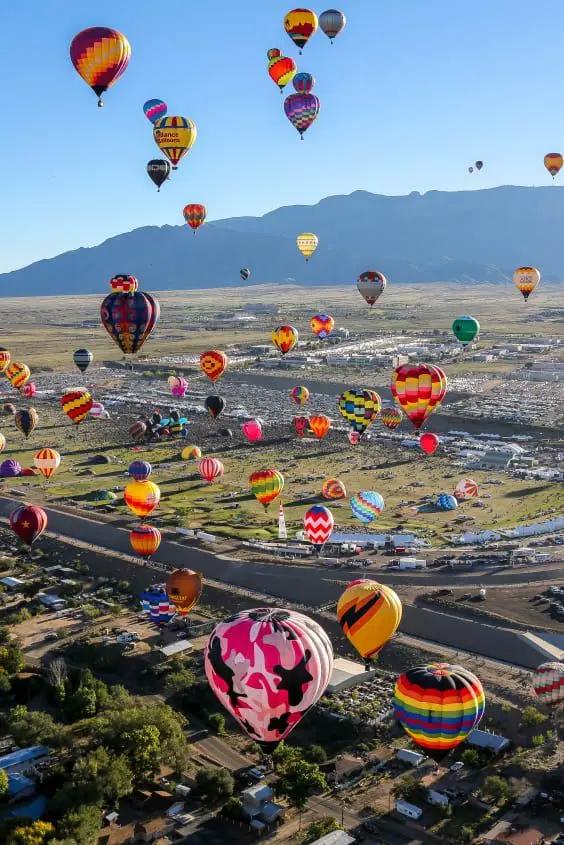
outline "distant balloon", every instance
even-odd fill
[[[145,422],[140,420],[135,422],[130,426],[129,430],[129,434],[132,440],[139,442],[143,440],[147,431],[147,426]]]
[[[20,388],[20,394],[26,398],[33,398],[37,392],[37,388],[34,382],[29,381]]]
[[[81,372],[85,372],[86,370],[92,362],[94,357],[92,353],[87,349],[82,348],[75,351],[73,356],[73,360],[75,364]]]
[[[309,417],[309,427],[311,431],[317,439],[322,439],[327,435],[331,427],[331,420],[325,415],[313,415]]]
[[[103,106],[102,94],[116,82],[126,70],[131,56],[131,47],[126,37],[117,30],[104,27],[91,27],[80,32],[73,39],[70,46],[70,58],[77,72],[98,97],[98,106]]]
[[[304,529],[307,536],[311,543],[317,546],[323,546],[331,536],[334,526],[334,519],[332,513],[327,507],[319,505],[313,505],[306,513],[304,517]]]
[[[435,453],[437,449],[440,444],[440,441],[437,435],[433,433],[426,432],[421,434],[419,438],[419,443],[420,447],[427,455],[431,455]]]
[[[251,473],[249,480],[250,486],[253,494],[266,510],[271,503],[280,496],[284,488],[284,478],[282,474],[272,468]]]
[[[305,404],[308,400],[310,395],[308,388],[302,385],[303,386],[296,386],[290,391],[290,395],[292,399],[296,404],[301,405]]]
[[[185,206],[183,210],[183,215],[187,224],[195,233],[203,224],[206,218],[206,208],[203,204],[193,203]]]
[[[31,375],[29,367],[25,364],[21,362],[12,361],[12,362],[8,364],[4,371],[6,377],[11,384],[16,389],[20,389],[29,379]]]
[[[240,271],[240,276],[242,280],[243,281],[247,281],[251,276],[251,270],[248,268],[242,268]]]
[[[15,415],[16,411],[16,410],[15,406],[11,403],[5,403],[3,406],[3,410],[6,415]]]
[[[135,460],[129,465],[128,474],[137,481],[144,481],[148,479],[152,472],[152,466],[148,461],[140,460]]]
[[[36,427],[38,423],[38,416],[37,411],[33,408],[19,410],[17,411],[14,419],[16,427],[23,433],[27,439],[29,436]]]
[[[554,179],[561,169],[564,163],[564,158],[561,153],[549,153],[544,156],[544,165],[553,178]]]
[[[9,364],[11,359],[11,353],[6,349],[4,347],[0,347],[0,373],[4,373]]]
[[[199,462],[198,469],[202,479],[211,484],[217,479],[224,475],[224,466],[222,462],[217,459],[208,457],[205,457]]]
[[[225,407],[225,401],[222,397],[213,395],[206,398],[204,404],[210,416],[214,419],[220,416],[223,411]]]
[[[393,397],[408,417],[416,429],[420,428],[430,414],[438,408],[444,397],[447,388],[445,375],[441,369],[425,363],[412,363],[399,366],[392,375],[391,390]]]
[[[213,349],[201,354],[200,359],[200,368],[214,384],[219,379],[227,367],[228,363],[227,355],[221,350]]]
[[[147,163],[146,170],[149,177],[157,187],[157,190],[160,191],[160,188],[169,177],[170,176],[171,166],[169,162],[163,159],[152,159]]]
[[[381,411],[380,421],[389,429],[393,431],[401,425],[404,416],[401,410],[393,406],[384,406]]]
[[[311,93],[295,93],[289,95],[284,102],[284,109],[286,116],[300,135],[302,141],[304,134],[317,118],[320,108],[320,102],[317,96]]]
[[[92,407],[93,402],[91,394],[86,390],[78,389],[67,392],[63,395],[60,400],[61,405],[64,411],[73,423],[77,425],[81,423],[87,416]]]
[[[27,504],[22,504],[12,511],[9,517],[9,523],[11,528],[18,537],[25,543],[30,546],[34,543],[37,538],[45,531],[48,522],[46,513],[41,507]]]
[[[328,479],[323,483],[322,490],[322,495],[325,500],[337,500],[345,498],[347,494],[345,485],[338,479]]]
[[[182,450],[181,454],[182,460],[199,460],[202,455],[202,451],[198,446],[192,445],[188,445]]]
[[[319,26],[326,36],[327,35],[332,43],[335,37],[337,37],[346,25],[346,17],[343,12],[334,9],[330,9],[322,13],[319,17]]]
[[[449,494],[442,491],[438,496],[435,504],[438,510],[445,511],[450,511],[456,509],[458,506],[458,502],[455,496]]]
[[[351,431],[347,433],[347,437],[351,445],[358,445],[361,439],[361,435],[359,432],[355,431]]]
[[[324,314],[315,314],[310,320],[310,326],[314,335],[320,339],[326,339],[331,333],[335,324],[334,318],[330,315]]]
[[[541,703],[550,707],[556,707],[564,703],[564,662],[551,661],[543,663],[533,672],[533,688],[538,698]]]
[[[203,578],[201,573],[193,571],[189,569],[176,569],[170,574],[166,583],[166,590],[169,597],[181,617],[187,616],[197,603],[201,595],[203,587]]]
[[[346,391],[339,397],[338,404],[339,410],[344,419],[350,424],[354,432],[362,435],[366,430],[377,418],[381,407],[381,402],[379,394],[372,390],[366,389],[357,389],[353,388]]]
[[[452,330],[457,339],[465,346],[470,343],[479,335],[480,329],[480,324],[473,316],[464,315],[456,318],[452,325]]]
[[[458,501],[463,501],[470,498],[477,497],[479,490],[477,482],[470,478],[466,478],[459,481],[456,486],[454,491],[454,495]]]
[[[293,418],[293,422],[294,428],[298,437],[302,438],[309,429],[309,418],[305,416],[298,416]]]
[[[0,464],[0,477],[4,478],[17,477],[22,474],[22,468],[19,462],[13,459],[7,459]]]
[[[150,99],[143,104],[143,111],[146,118],[154,125],[158,119],[164,117],[167,113],[167,103],[159,99]]]
[[[176,170],[179,163],[183,156],[187,154],[194,144],[197,137],[197,127],[191,119],[180,116],[168,116],[159,119],[155,122],[153,132],[155,141],[160,150],[169,160],[172,165],[172,169]]]
[[[126,505],[136,516],[145,517],[152,513],[158,507],[160,500],[160,488],[153,482],[148,480],[142,481],[136,481],[134,480],[126,485],[124,493],[124,500]]]
[[[184,377],[180,376],[171,376],[168,380],[168,384],[170,388],[172,395],[177,398],[182,398],[185,396],[189,386],[187,381]]]
[[[61,459],[60,453],[51,448],[42,448],[34,455],[34,465],[39,471],[44,478],[48,479],[52,477],[60,465]]]
[[[271,335],[272,342],[279,351],[284,355],[291,351],[297,343],[299,338],[298,332],[292,325],[281,325],[274,330]]]
[[[478,160],[478,161],[475,162],[475,166],[478,171],[480,171],[483,167],[483,161]]]
[[[468,171],[471,175],[474,171],[474,170],[473,166],[469,166],[468,169]]]
[[[310,93],[315,85],[315,79],[312,74],[305,72],[301,72],[296,74],[293,80],[293,86],[296,92],[301,93]]]
[[[364,524],[368,524],[375,520],[385,508],[384,499],[380,494],[374,491],[364,491],[357,494],[350,499],[351,510],[354,517]]]
[[[535,289],[539,283],[541,278],[541,275],[537,268],[523,266],[514,271],[513,278],[513,282],[521,293],[526,301],[527,301],[530,295]]]
[[[300,50],[300,54],[310,38],[316,31],[318,27],[318,18],[314,11],[301,8],[297,8],[287,13],[284,19],[284,26],[287,33],[292,40]]]
[[[262,424],[254,418],[243,423],[241,428],[244,436],[251,443],[259,442],[263,436]]]
[[[143,592],[140,597],[141,601],[142,611],[148,615],[151,621],[158,626],[168,625],[176,615],[176,610],[174,606],[170,601],[162,585],[153,585]],[[137,525],[137,530],[141,527]]]
[[[5,436],[1,433],[0,434],[0,453],[3,452],[6,446],[6,440]]]
[[[367,661],[372,660],[396,632],[402,617],[402,605],[398,595],[393,589],[370,579],[359,579],[349,583],[339,600],[337,606],[337,619],[345,635],[360,655]]]
[[[130,543],[134,551],[142,557],[149,558],[157,551],[160,545],[162,537],[160,530],[154,526],[142,523],[134,527],[130,532]]]
[[[308,262],[310,257],[314,254],[318,247],[319,241],[318,237],[313,233],[302,233],[297,236],[296,243],[298,249]]]
[[[160,316],[160,306],[157,299],[151,295],[138,290],[133,293],[118,292],[109,294],[103,301],[101,307],[101,319],[105,329],[124,354],[133,354],[139,351],[153,331]]]
[[[297,72],[297,65],[293,58],[280,55],[269,59],[268,72],[272,80],[279,88],[281,92],[287,84],[293,80]]]
[[[370,306],[373,306],[378,299],[385,290],[387,285],[387,279],[381,272],[369,270],[362,273],[357,280],[357,287],[361,295]]]
[[[138,289],[139,283],[136,277],[128,274],[116,274],[109,282],[112,291],[118,293],[135,293]]]
[[[280,57],[282,54],[280,49],[276,48],[272,48],[267,51],[267,58],[269,62],[276,58]]]

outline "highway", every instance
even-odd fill
[[[349,573],[312,566],[298,566],[240,561],[164,539],[153,560],[171,568],[186,567],[201,571],[205,577],[230,585],[286,600],[312,610],[336,601],[343,590],[343,583],[358,576],[358,571]],[[406,605],[400,630],[408,635],[439,643],[449,647],[529,669],[535,668],[542,660],[542,654],[516,631],[461,618],[433,610]],[[48,518],[48,530],[70,540],[74,539],[112,551],[131,555],[128,531],[111,524],[45,507]],[[392,585],[399,583],[432,587],[452,585],[469,586],[478,579],[475,573],[462,575],[449,573],[402,573],[378,572],[378,581]],[[561,579],[561,569],[552,572],[542,571],[523,574],[517,570],[495,572],[486,577],[479,576],[478,582],[501,586],[523,581]],[[0,496],[0,516],[6,518],[21,500]],[[154,571],[146,569],[147,584],[155,579]],[[120,567],[120,558],[114,558],[112,564],[116,570]]]

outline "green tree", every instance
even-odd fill
[[[145,725],[124,734],[122,740],[124,751],[128,758],[136,778],[141,779],[146,775],[158,771],[159,765],[161,742],[161,738],[158,728],[153,725]]]
[[[67,783],[57,792],[55,802],[61,812],[76,806],[85,805],[97,805],[110,804],[115,806],[120,799],[132,791],[132,771],[125,756],[113,754],[103,747],[99,747],[85,756],[79,757],[73,765],[71,780]]]
[[[183,731],[184,719],[166,704],[139,704],[134,698],[129,707],[106,711],[96,725],[102,744],[111,749],[126,753],[136,774],[136,768],[129,753],[132,749],[130,744],[124,742],[124,737],[129,736],[134,732],[152,726],[158,730],[159,744],[150,769],[155,769],[162,764],[169,765],[176,770],[182,770],[186,760],[186,741]]]
[[[502,777],[495,775],[491,775],[486,778],[481,790],[482,794],[486,800],[492,801],[499,805],[508,801],[511,796],[511,789],[507,781]]]
[[[284,796],[292,806],[298,809],[300,813],[300,827],[301,825],[301,815],[311,795],[317,792],[322,792],[328,788],[326,778],[317,765],[301,759],[290,761],[282,767],[280,777],[275,786],[276,793]]]
[[[5,845],[43,845],[52,835],[54,831],[53,825],[47,822],[40,821],[36,821],[25,825],[20,825],[12,830],[8,835]]]
[[[307,827],[301,840],[301,845],[309,845],[314,842],[332,832],[341,829],[341,827],[333,817],[325,817],[315,821]]]
[[[0,769],[0,798],[7,794],[8,788],[8,776],[4,769]]]
[[[62,735],[61,728],[56,724],[50,714],[42,711],[29,711],[25,705],[19,705],[11,709],[8,715],[8,730],[18,746],[25,746],[38,744],[57,745],[61,742]]]
[[[17,643],[10,642],[0,647],[0,669],[9,675],[13,675],[21,671],[24,666],[24,659],[23,654]]]
[[[0,693],[5,694],[9,693],[11,689],[11,684],[10,679],[8,675],[2,668],[0,671]]]
[[[407,775],[398,781],[392,788],[392,792],[396,798],[401,797],[408,801],[412,801],[414,802],[420,799],[424,791],[424,789],[419,780],[412,775]]]
[[[327,761],[327,754],[325,750],[322,746],[318,745],[313,745],[303,750],[303,755],[305,759],[312,763],[322,764]]]
[[[229,818],[237,821],[241,819],[243,815],[243,804],[240,798],[233,796],[227,800],[222,809],[223,814]]]
[[[544,745],[544,744],[546,740],[545,735],[541,733],[532,737],[532,746],[536,748],[541,746]]]
[[[475,833],[474,827],[470,825],[465,825],[460,828],[458,839],[459,843],[471,843],[474,841]]]
[[[88,686],[80,685],[67,699],[65,709],[69,718],[73,721],[94,716],[97,711],[97,706],[96,693],[94,689]]]
[[[170,695],[175,695],[184,693],[195,685],[197,681],[196,675],[191,671],[185,668],[168,674],[165,681],[165,691]]]
[[[234,780],[232,774],[226,769],[215,767],[207,767],[198,771],[196,775],[196,782],[199,790],[211,800],[219,800],[232,796],[234,789]]]
[[[533,706],[528,706],[522,711],[521,722],[521,726],[524,728],[528,728],[537,726],[541,724],[546,720],[546,716]]]
[[[277,771],[278,770],[283,769],[288,763],[302,760],[302,756],[300,750],[295,747],[287,745],[283,740],[277,747],[272,754],[272,760]]]
[[[461,755],[461,760],[465,765],[469,767],[474,768],[478,767],[480,763],[480,757],[478,752],[476,749],[468,748]]]
[[[77,845],[96,845],[101,827],[101,814],[100,810],[97,806],[85,804],[71,810],[66,813],[58,824],[57,829],[58,835],[69,840]]]
[[[226,723],[223,714],[216,712],[209,715],[207,720],[208,724],[213,731],[219,735],[224,735]]]

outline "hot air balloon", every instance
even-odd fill
[[[223,352],[217,349],[213,349],[201,354],[200,359],[200,368],[214,384],[219,379],[227,367],[228,363],[227,355]]]
[[[364,524],[368,524],[375,520],[385,508],[384,499],[380,494],[374,491],[363,491],[350,498],[350,505],[353,516]]]
[[[157,99],[150,99],[145,102],[142,108],[146,118],[154,125],[156,121],[163,117],[167,114],[167,104],[163,100]]]
[[[551,661],[543,663],[534,671],[532,680],[533,688],[540,702],[550,707],[555,707],[564,703],[564,662]]]
[[[421,434],[419,438],[419,446],[427,455],[431,455],[435,453],[440,443],[439,437],[433,433],[426,432]]]
[[[471,316],[464,315],[456,318],[452,325],[452,330],[457,339],[465,346],[470,343],[479,335],[480,327],[478,320]]]
[[[415,364],[405,364],[396,368],[392,377],[391,388],[392,394],[416,429],[420,428],[429,415],[435,410],[447,391],[440,373],[436,367],[423,363]]]
[[[477,160],[474,165],[477,170],[480,171],[483,167],[483,161],[479,160]]]
[[[321,339],[326,339],[331,333],[335,324],[334,318],[330,315],[322,314],[316,314],[310,320],[310,326],[314,335]]]
[[[197,230],[204,222],[206,218],[206,208],[203,204],[192,203],[185,206],[183,210],[183,215],[187,224],[195,233]]]
[[[191,611],[198,601],[201,595],[203,587],[203,581],[202,574],[188,569],[176,569],[170,575],[166,583],[166,590],[169,597],[180,616],[185,617]]]
[[[27,504],[22,504],[12,511],[9,517],[9,523],[11,528],[20,539],[30,547],[35,541],[45,530],[48,522],[46,513],[41,507]]]
[[[225,400],[220,396],[213,395],[206,398],[204,404],[210,416],[215,419],[220,416],[223,411],[225,407]]]
[[[316,31],[318,27],[318,19],[316,13],[308,9],[298,8],[287,13],[284,19],[284,26],[287,33],[297,47],[300,48],[300,54],[310,38]]]
[[[441,405],[447,391],[448,384],[446,375],[442,368],[435,363],[432,368],[438,376],[438,380],[436,379],[432,380],[431,401],[431,406],[433,410],[437,410]]]
[[[131,47],[126,37],[117,30],[105,27],[91,27],[80,32],[73,39],[70,46],[70,55],[71,61],[77,72],[98,97],[98,106],[103,107],[102,94],[116,82],[126,70],[131,56]]]
[[[346,17],[342,11],[331,9],[323,12],[319,17],[319,25],[321,29],[331,42],[340,34],[346,25]]]
[[[298,416],[293,418],[293,422],[294,428],[298,437],[302,438],[309,429],[309,418],[305,416]]]
[[[321,439],[325,437],[331,428],[331,421],[326,415],[313,415],[309,417],[309,427],[311,431],[317,439]]]
[[[210,484],[224,475],[224,465],[220,460],[209,457],[204,457],[200,462],[198,466],[198,470],[203,480]]]
[[[473,479],[467,478],[459,481],[455,487],[454,494],[457,500],[461,501],[478,496],[478,484]]]
[[[292,399],[296,404],[301,405],[305,404],[308,400],[310,395],[309,391],[306,386],[296,386],[290,391],[290,395]]]
[[[535,289],[540,281],[541,277],[539,270],[533,267],[528,267],[524,266],[517,269],[513,275],[513,282],[521,293],[526,301],[527,301],[530,295]]]
[[[249,480],[250,486],[253,494],[266,510],[271,503],[280,496],[284,487],[284,478],[282,474],[272,468],[251,473]]]
[[[4,450],[6,446],[6,440],[5,436],[1,433],[0,434],[0,452],[4,451]]]
[[[92,406],[92,397],[90,393],[83,389],[78,389],[66,392],[60,399],[60,403],[64,411],[74,424],[80,424],[87,416]]]
[[[399,427],[403,419],[403,414],[401,410],[393,406],[384,406],[381,411],[380,421],[389,429],[393,431]]]
[[[361,435],[359,432],[355,431],[351,431],[347,433],[347,437],[351,445],[358,445],[361,439]]]
[[[313,505],[304,516],[304,530],[311,543],[317,546],[323,546],[327,541],[331,535],[334,527],[334,519],[332,513],[327,507],[319,505]]]
[[[402,605],[398,595],[394,590],[371,579],[359,579],[349,583],[339,600],[337,606],[337,619],[345,635],[360,655],[367,661],[372,660],[396,632],[402,617]]]
[[[316,622],[298,612],[282,609],[258,608],[243,611],[219,623],[212,632],[205,651],[205,670],[211,688],[223,706],[239,723],[243,730],[267,752],[272,752],[281,740],[285,739],[322,696],[330,679],[333,668],[333,650],[327,634]]]
[[[317,96],[312,93],[292,93],[284,100],[284,109],[286,116],[298,132],[302,141],[304,134],[317,118],[320,108],[320,102]]]
[[[60,453],[51,448],[42,448],[34,455],[34,464],[41,474],[47,479],[51,478],[60,465],[61,459]]]
[[[6,349],[4,347],[0,347],[0,373],[4,373],[9,364],[11,359],[11,353]]]
[[[337,500],[346,498],[346,488],[342,481],[338,479],[328,479],[323,483],[322,490],[322,497],[328,500]]]
[[[124,492],[124,500],[126,505],[136,516],[145,517],[152,513],[158,507],[160,500],[160,490],[157,484],[149,480],[139,481],[134,480],[126,485]]]
[[[182,450],[181,454],[182,460],[199,460],[202,455],[201,449],[195,445],[188,445]]]
[[[139,555],[146,558],[150,558],[158,549],[160,545],[162,537],[160,530],[153,526],[141,523],[130,531],[130,543],[134,551]]]
[[[241,427],[242,428],[242,432],[245,437],[251,444],[260,441],[263,435],[261,422],[255,419],[251,419],[244,422]]]
[[[147,163],[146,170],[149,177],[157,187],[158,192],[160,192],[160,188],[169,177],[170,176],[171,166],[168,161],[161,159],[152,159]]]
[[[458,506],[458,502],[455,496],[449,494],[445,492],[441,492],[437,497],[435,505],[438,510],[445,511],[450,511],[456,509]]]
[[[293,86],[297,93],[310,93],[315,85],[315,79],[312,74],[305,72],[301,72],[296,75],[293,80]]]
[[[167,116],[155,121],[153,133],[156,144],[172,165],[172,169],[176,170],[179,162],[189,151],[195,143],[197,136],[197,127],[191,119],[180,116]]]
[[[394,691],[394,716],[414,742],[432,756],[444,754],[457,747],[480,722],[485,708],[485,696],[481,682],[473,673],[462,667],[445,663],[432,663],[412,669],[399,676]]]
[[[159,411],[155,411],[151,416],[151,421],[155,426],[159,426],[162,422],[163,419],[161,414]]]
[[[139,442],[143,440],[147,431],[147,426],[145,422],[138,420],[131,425],[129,429],[129,434],[132,440]]]
[[[281,56],[282,54],[280,49],[276,48],[272,48],[267,51],[267,58],[269,62],[273,60],[273,59]]]
[[[73,355],[73,360],[75,364],[81,372],[85,372],[86,370],[92,362],[94,357],[92,353],[86,349],[82,348],[75,351]]]
[[[339,410],[344,419],[349,423],[354,431],[362,435],[378,416],[381,406],[380,396],[375,391],[367,389],[353,389],[346,390],[339,398],[338,403]]]
[[[136,277],[128,274],[116,274],[109,282],[112,291],[116,293],[135,293],[138,289],[139,283]]]
[[[272,342],[279,351],[284,355],[291,351],[298,342],[299,337],[298,332],[295,328],[290,325],[282,325],[274,329],[271,335]]]
[[[242,281],[246,281],[250,278],[251,274],[251,270],[248,268],[242,268],[240,271],[240,276],[242,280]]]
[[[128,472],[129,476],[133,478],[137,481],[144,481],[148,479],[152,472],[152,466],[148,461],[140,460],[135,460],[129,465]]]
[[[16,411],[16,410],[15,406],[11,403],[5,403],[3,406],[3,410],[6,415],[15,415]]]
[[[15,389],[19,389],[28,381],[31,375],[29,367],[25,364],[21,362],[15,362],[13,361],[8,364],[4,371],[7,379]]]
[[[148,615],[153,623],[160,626],[166,625],[173,619],[176,614],[176,610],[166,593],[163,585],[152,585],[140,595],[142,611]]]
[[[11,459],[7,459],[0,464],[0,477],[6,478],[7,477],[18,477],[22,472],[22,468],[18,461]]]
[[[187,381],[184,377],[178,376],[171,376],[168,380],[168,384],[170,388],[172,395],[177,398],[182,398],[185,396],[189,386]]]
[[[28,382],[20,388],[20,393],[26,398],[33,398],[37,392],[37,388],[34,382]]]
[[[561,169],[564,163],[564,157],[559,153],[549,153],[544,156],[544,165],[553,178],[554,179]]]
[[[373,306],[374,304],[385,290],[387,285],[387,279],[380,271],[365,271],[358,277],[357,284],[358,291],[369,305]]]
[[[27,439],[32,431],[34,430],[38,423],[38,416],[37,412],[33,407],[28,409],[18,410],[15,415],[14,421],[16,426],[24,435]]]
[[[280,55],[269,60],[268,68],[268,72],[272,80],[279,88],[281,92],[287,84],[293,80],[297,72],[297,65],[293,58]]]
[[[132,293],[119,292],[109,294],[103,301],[101,307],[101,320],[106,330],[124,354],[138,352],[152,332],[160,316],[160,307],[157,299],[149,294],[138,290]]]
[[[469,166],[468,169],[468,171],[471,175],[474,171],[474,170],[473,166]]]

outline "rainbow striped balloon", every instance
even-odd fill
[[[394,718],[399,721],[406,732],[417,744],[432,754],[446,753],[460,744],[479,723],[485,710],[485,694],[480,680],[470,671],[462,667],[445,663],[432,663],[411,669],[399,676],[394,691]]]
[[[380,494],[374,491],[363,491],[351,498],[350,504],[353,516],[363,523],[368,524],[375,520],[385,508],[384,499]]]
[[[266,509],[281,493],[284,487],[284,478],[282,474],[276,470],[272,469],[267,469],[252,473],[249,478],[249,482],[252,492],[256,498]]]

